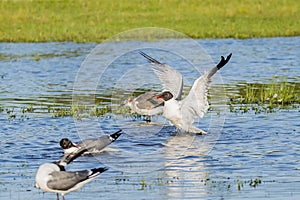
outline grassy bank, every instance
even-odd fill
[[[285,36],[291,36],[300,35],[300,1],[290,0],[234,0],[230,1],[218,0],[201,0],[173,1],[169,0],[161,1],[142,1],[136,0],[130,1],[90,0],[64,1],[60,0],[56,1],[21,1],[0,1],[0,41],[21,42],[58,41],[91,42],[100,42],[120,32],[135,28],[148,27],[160,27],[172,29],[186,34],[194,38],[224,38],[228,37],[239,38]]]

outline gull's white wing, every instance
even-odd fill
[[[210,81],[210,78],[230,60],[232,54],[229,54],[225,60],[223,56],[222,56],[220,62],[208,72],[206,72],[195,81],[188,95],[182,102],[182,108],[181,113],[182,111],[183,120],[185,120],[186,124],[192,124],[196,118],[200,117],[201,119],[207,111],[209,107],[209,104],[207,98],[208,85]]]
[[[172,93],[172,94],[177,100],[181,100],[182,93],[183,87],[183,78],[180,72],[179,72],[168,65],[160,63],[160,62],[146,54],[142,52],[139,53],[151,62],[153,65],[152,69],[158,77],[162,83],[164,91],[168,91]]]
[[[207,100],[207,94],[209,81],[208,74],[210,73],[205,73],[205,74],[198,78],[194,83],[188,95],[182,102],[181,112],[182,112],[183,119],[186,123],[187,124],[191,125],[197,117],[198,118],[202,118],[207,111],[209,107],[209,104]]]
[[[155,64],[152,69],[153,69],[155,73],[159,78],[163,85],[164,92],[165,91],[170,91],[175,98],[175,99],[180,100],[181,100],[183,87],[183,79],[181,74],[176,70],[167,65],[159,65]]]

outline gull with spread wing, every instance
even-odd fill
[[[163,116],[165,117],[174,125],[179,129],[189,133],[200,134],[206,134],[206,132],[192,125],[196,118],[202,118],[207,111],[209,107],[207,96],[208,85],[212,76],[227,63],[230,59],[232,54],[229,54],[226,59],[221,55],[221,61],[214,67],[210,71],[206,72],[195,81],[187,97],[182,100],[183,80],[181,73],[169,66],[161,63],[155,59],[143,52],[139,53],[154,65],[152,68],[162,83],[163,85],[163,93],[162,93],[156,97],[164,100]]]

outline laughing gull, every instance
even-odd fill
[[[185,99],[181,100],[183,84],[183,79],[181,74],[170,66],[163,64],[146,54],[142,52],[139,53],[146,58],[150,62],[154,65],[152,68],[162,83],[164,88],[163,93],[156,97],[164,100],[163,115],[166,118],[174,125],[176,126],[179,131],[182,130],[189,133],[202,134],[206,134],[206,132],[192,125],[195,119],[202,118],[207,111],[209,107],[207,99],[207,95],[208,85],[210,81],[210,78],[230,60],[232,53],[229,54],[225,60],[223,56],[221,56],[221,61],[214,67],[210,71],[206,72],[195,81],[188,95]]]
[[[84,155],[89,154],[98,153],[107,146],[113,142],[118,139],[118,137],[122,134],[122,130],[120,130],[110,135],[104,135],[98,138],[88,139],[81,142],[77,144],[70,142],[72,141],[67,138],[64,138],[60,140],[60,145],[64,150],[64,154],[67,155],[79,149],[84,148],[88,150],[85,153],[84,151]]]
[[[50,192],[57,193],[57,200],[59,200],[59,194],[61,194],[63,199],[64,200],[64,195],[80,188],[87,183],[99,175],[103,172],[107,170],[107,168],[96,168],[88,170],[74,171],[73,172],[69,171],[65,171],[64,167],[56,163],[43,163],[39,168],[37,172],[35,180],[36,182],[36,188],[40,189],[46,192]]]
[[[37,171],[35,179],[35,184],[36,188],[40,189],[46,192],[50,192],[57,193],[57,200],[59,200],[59,194],[61,194],[63,199],[64,200],[64,195],[70,192],[78,189],[96,177],[103,172],[107,170],[107,168],[96,168],[88,170],[75,171],[71,172],[65,171],[65,166],[81,155],[87,151],[84,147],[65,156],[59,160],[51,163],[45,163],[40,166]]]
[[[142,94],[135,98],[130,98],[124,101],[122,105],[124,105],[130,107],[131,110],[141,115],[147,116],[146,117],[146,122],[151,122],[151,120],[150,116],[161,114],[163,111],[163,105],[164,101],[161,99],[157,99],[156,97],[161,93],[155,92],[147,92],[143,94]]]

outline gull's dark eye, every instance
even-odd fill
[[[69,148],[72,146],[70,140],[66,138],[63,138],[60,142],[60,146],[64,149]]]
[[[173,99],[173,95],[168,91],[166,91],[166,93],[165,91],[163,95],[164,97],[165,102],[166,101],[171,99],[172,97]]]

